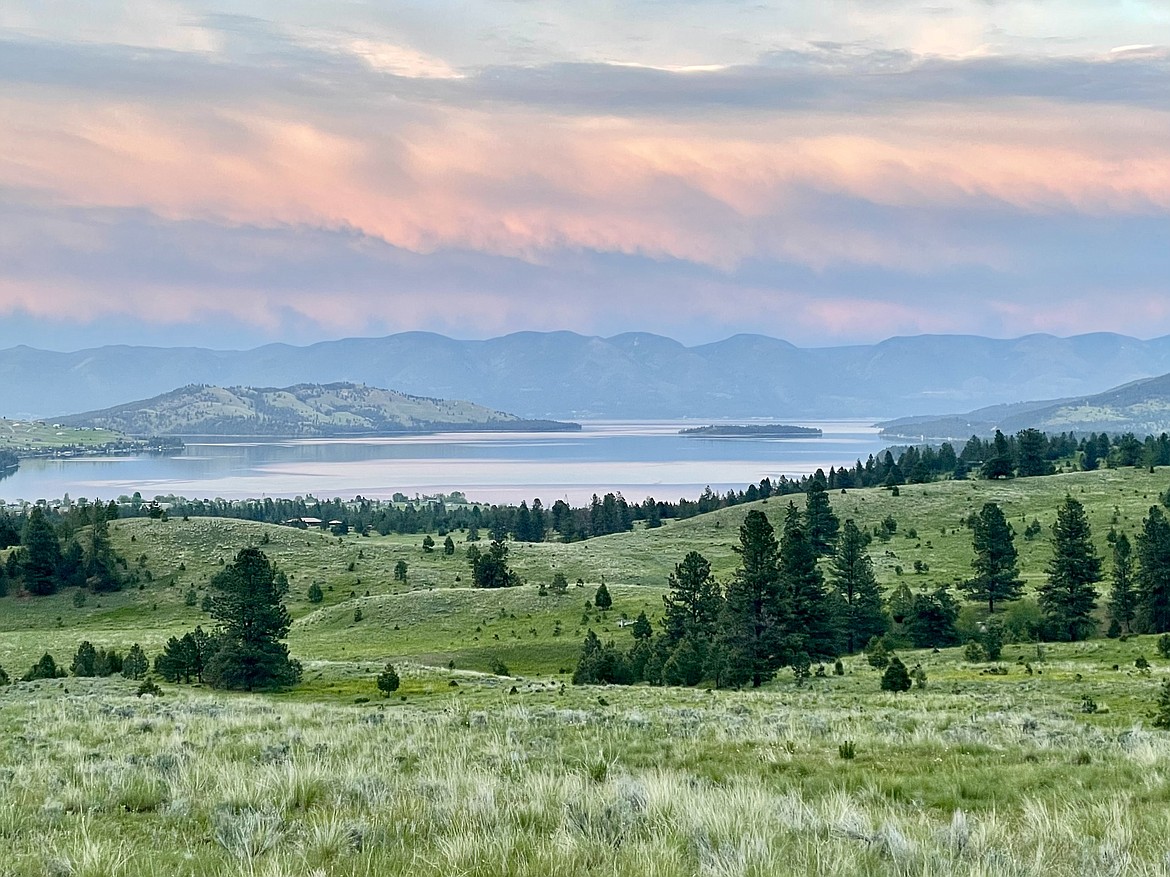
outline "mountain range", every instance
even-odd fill
[[[714,343],[689,347],[663,336],[635,332],[602,339],[568,332],[520,333],[479,341],[457,340],[435,334],[412,332],[380,338],[351,338],[298,347],[278,343],[241,351],[182,348],[108,346],[68,353],[17,347],[0,350],[0,415],[41,417],[117,405],[197,382],[220,386],[286,386],[299,383],[359,382],[421,396],[468,399],[485,406],[535,418],[734,418],[815,419],[938,414],[1027,399],[1064,398],[1095,393],[1130,381],[1170,372],[1170,336],[1146,341],[1103,332],[1067,338],[1036,334],[1006,341],[966,335],[896,337],[871,345],[804,349],[765,335],[739,335]]]
[[[358,384],[340,382],[328,384],[300,384],[284,388],[222,387],[193,384],[146,400],[54,419],[63,426],[100,428],[135,435],[184,435],[345,436],[441,430],[578,430],[580,425],[546,420],[529,420],[466,402],[413,396]]]

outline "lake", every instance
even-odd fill
[[[162,495],[229,499],[296,496],[389,498],[395,491],[411,496],[462,491],[473,501],[512,503],[539,497],[547,507],[559,498],[581,506],[596,492],[621,491],[627,500],[695,498],[708,484],[715,490],[742,489],[764,477],[797,476],[833,466],[850,465],[887,446],[869,420],[803,423],[824,430],[821,438],[697,438],[677,435],[679,429],[698,424],[683,422],[585,422],[580,433],[456,433],[369,438],[276,440],[262,439],[187,438],[185,451],[176,454],[24,460],[16,473],[0,481],[0,496],[8,501],[71,498],[109,499],[138,491],[147,499]]]

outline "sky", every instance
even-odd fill
[[[751,331],[809,346],[870,343],[895,334],[958,333],[1005,337],[1111,331],[1147,338],[1170,333],[1170,1],[1104,0],[786,0],[774,4],[728,0],[466,0],[236,0],[231,4],[190,0],[5,0],[0,6],[0,342],[68,350],[109,343],[245,347],[426,330],[461,338],[486,338],[517,331],[656,332],[693,345]]]

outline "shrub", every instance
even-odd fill
[[[318,583],[314,582],[308,587],[307,596],[309,602],[316,604],[322,602],[324,597],[323,591]]]
[[[361,607],[354,609],[353,619],[355,623],[362,621],[363,615]]]
[[[504,676],[506,677],[511,675],[510,671],[506,664],[499,658],[496,657],[491,660],[490,669],[491,673],[498,676]]]
[[[854,741],[850,740],[846,740],[839,745],[838,749],[839,757],[844,760],[853,760],[856,755],[856,747]]]
[[[970,663],[979,663],[985,661],[987,657],[983,645],[975,639],[971,639],[966,645],[964,649],[964,659]]]
[[[837,659],[834,663],[834,675],[839,676],[845,675],[845,672],[843,664],[841,660]]]
[[[142,682],[136,692],[136,696],[140,697],[147,696],[159,697],[163,693],[161,689],[151,678],[147,677]]]
[[[879,637],[873,637],[867,645],[865,650],[868,663],[872,666],[878,669],[884,669],[890,664],[890,654],[883,638]]]
[[[10,679],[6,671],[0,666],[0,686],[5,686],[10,684]]]
[[[39,661],[31,667],[29,671],[22,677],[22,681],[31,681],[43,679],[51,679],[60,678],[66,676],[66,672],[58,667],[53,657],[46,652]]]
[[[912,684],[910,676],[903,662],[896,656],[892,656],[883,674],[880,687],[882,691],[901,692],[909,690]]]
[[[400,685],[400,678],[393,664],[388,662],[381,674],[377,677],[376,684],[378,689],[383,695],[387,697],[398,689]]]
[[[1170,633],[1163,633],[1157,641],[1156,647],[1159,655],[1164,658],[1170,659]]]
[[[1140,670],[1145,670],[1149,669],[1150,665],[1144,655],[1141,655],[1134,661],[1134,667]]]
[[[192,587],[185,595],[185,605],[189,607],[195,607],[198,601],[197,591]]]
[[[1156,704],[1156,710],[1153,721],[1154,727],[1166,730],[1170,730],[1170,678],[1163,682]]]

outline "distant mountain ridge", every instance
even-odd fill
[[[997,428],[1008,434],[1027,428],[1037,428],[1047,432],[1073,432],[1077,433],[1106,432],[1113,434],[1132,432],[1140,436],[1170,431],[1170,374],[1131,382],[1088,396],[989,407],[965,414],[939,418],[927,417],[909,417],[883,423],[883,435],[892,438],[964,439],[972,435],[990,436]]]
[[[1025,399],[1053,399],[1092,394],[1130,381],[1170,372],[1170,336],[1146,341],[1105,333],[1063,338],[1037,334],[1005,341],[971,336],[921,336],[892,338],[874,345],[801,349],[787,342],[759,335],[738,335],[718,342],[690,347],[654,334],[632,333],[603,338],[564,332],[524,332],[481,341],[463,341],[429,333],[411,332],[380,338],[352,338],[298,347],[278,343],[244,351],[113,346],[60,354],[21,346],[0,351],[0,415],[42,416],[117,405],[194,383],[222,386],[287,386],[298,383],[359,382],[427,397],[472,399],[491,408],[536,418],[723,419],[757,418],[775,420],[924,414],[966,410]]]
[[[456,430],[578,430],[577,424],[527,419],[467,402],[420,397],[353,383],[339,382],[328,384],[300,384],[284,388],[224,387],[192,384],[152,398],[110,408],[54,418],[61,425],[119,430],[130,435],[234,435],[311,436],[318,437]]]

